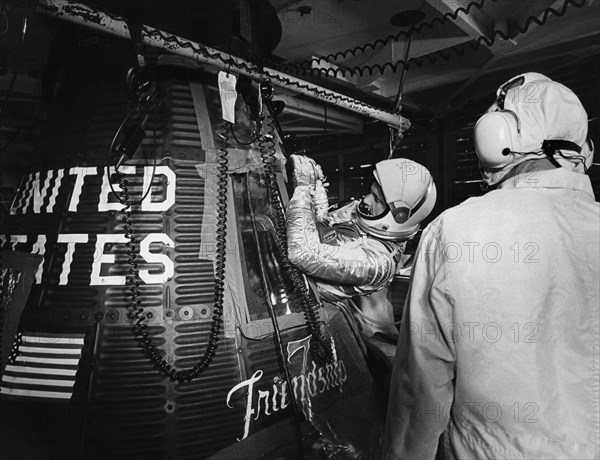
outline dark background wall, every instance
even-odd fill
[[[473,87],[463,95],[465,100],[461,107],[441,115],[434,113],[413,121],[413,127],[409,130],[394,153],[394,157],[405,157],[422,163],[431,171],[438,189],[438,200],[434,211],[428,221],[447,208],[457,205],[469,197],[483,194],[481,177],[472,139],[473,127],[476,121],[492,102],[497,87],[512,76],[528,71],[541,72],[572,89],[579,97],[588,114],[589,124],[589,135],[596,147],[594,164],[588,173],[591,179],[596,199],[600,201],[600,155],[598,151],[600,128],[598,117],[600,110],[600,59],[595,55],[574,65],[553,70],[545,64],[531,67],[524,64],[520,69],[493,75],[487,78],[488,85],[481,84]],[[325,131],[320,137],[302,138],[291,142],[291,150],[311,156],[321,164],[330,182],[329,190],[330,204],[362,196],[367,193],[373,178],[372,174],[374,163],[388,157],[389,152],[387,128],[381,126],[367,126],[363,135],[348,135],[328,136]]]

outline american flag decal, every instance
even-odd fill
[[[76,334],[22,333],[17,339],[19,341],[18,352],[15,358],[10,360],[4,370],[0,384],[0,396],[60,399],[70,399],[72,394],[82,348],[84,344],[84,334]]]

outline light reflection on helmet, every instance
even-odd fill
[[[370,214],[369,207],[362,200],[357,207],[356,224],[367,234],[386,240],[405,240],[416,234],[419,229],[421,221],[429,215],[435,204],[437,191],[430,173],[425,167],[411,160],[405,159],[391,159],[377,163],[374,175],[384,195],[387,207],[383,212],[375,216]]]

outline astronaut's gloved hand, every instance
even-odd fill
[[[293,184],[294,188],[298,186],[315,186],[318,181],[324,181],[325,178],[321,168],[313,159],[302,155],[291,155],[293,163]]]

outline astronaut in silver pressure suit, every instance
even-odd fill
[[[319,292],[324,299],[334,302],[355,298],[358,305],[356,318],[361,326],[363,334],[392,342],[398,336],[388,289],[395,273],[401,268],[406,242],[416,234],[422,222],[432,211],[436,198],[436,187],[428,170],[417,162],[401,158],[381,161],[376,164],[371,192],[361,200],[354,201],[333,213],[327,213],[328,203],[323,183],[325,178],[319,165],[308,157],[292,155],[294,166],[294,192],[286,210],[287,223],[288,255],[291,262],[316,280]]]

